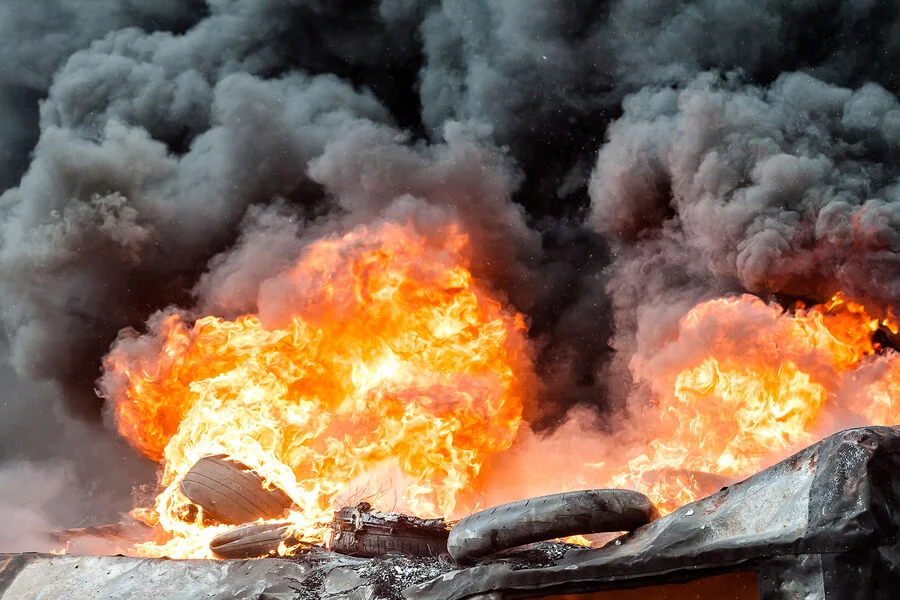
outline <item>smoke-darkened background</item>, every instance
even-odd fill
[[[259,283],[289,264],[308,241],[332,229],[411,209],[448,211],[466,227],[477,250],[473,270],[528,316],[543,387],[527,418],[538,429],[550,430],[575,405],[609,412],[636,394],[627,367],[633,356],[651,354],[685,311],[702,298],[745,290],[767,297],[821,300],[839,289],[882,310],[897,308],[900,291],[900,78],[900,2],[889,0],[711,0],[691,1],[501,0],[491,1],[158,0],[2,1],[0,5],[0,295],[3,355],[10,365],[0,372],[0,507],[38,506],[17,522],[72,526],[111,519],[129,506],[132,485],[153,480],[153,466],[138,458],[103,424],[103,404],[94,390],[102,358],[123,326],[139,328],[153,312],[171,306],[229,317],[254,309]]]

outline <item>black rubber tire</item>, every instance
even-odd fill
[[[272,524],[247,525],[236,528],[214,538],[210,543],[210,549],[217,558],[228,559],[235,559],[254,558],[268,556],[276,553],[281,542],[288,540],[289,536],[287,532],[290,525],[289,523],[276,523]]]
[[[264,489],[262,479],[243,464],[230,460],[224,455],[201,457],[184,477],[180,484],[181,490],[187,498],[204,509],[206,516],[217,522],[227,524],[239,524],[252,522],[261,518],[268,519],[283,517],[291,503],[290,498],[280,490]]]
[[[467,562],[496,552],[530,543],[573,535],[606,532],[629,531],[646,524],[659,516],[657,510],[646,496],[635,491],[596,489],[555,494],[502,505],[466,517],[454,526],[449,535],[447,546],[450,556],[459,562]]]
[[[428,557],[439,556],[447,552],[446,540],[432,536],[420,535],[411,532],[395,533],[388,533],[367,531],[354,534],[345,534],[332,542],[331,550],[343,554],[366,558],[371,558],[388,554],[405,554],[417,557]]]

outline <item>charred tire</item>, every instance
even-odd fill
[[[204,509],[206,515],[217,522],[228,524],[240,524],[255,521],[261,518],[268,519],[283,517],[291,503],[290,498],[280,490],[264,489],[262,479],[243,464],[230,460],[224,455],[201,457],[186,474],[179,487],[187,498]]]
[[[272,524],[248,525],[236,528],[214,538],[210,543],[210,549],[215,556],[224,559],[238,559],[262,557],[277,553],[278,548],[282,540],[289,543],[293,541],[288,532],[290,524],[286,523],[276,523]]]
[[[332,541],[331,550],[343,554],[366,558],[371,558],[388,554],[405,554],[417,557],[429,557],[442,555],[447,553],[447,544],[445,539],[405,532],[401,533],[364,532],[355,534],[345,533]]]
[[[555,494],[502,505],[476,513],[460,521],[449,533],[448,552],[457,562],[465,562],[503,550],[534,542],[573,535],[603,532],[629,531],[648,523],[658,516],[657,510],[645,495],[629,490],[611,490],[597,489]]]

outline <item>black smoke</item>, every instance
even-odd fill
[[[543,389],[528,417],[539,428],[553,426],[576,404],[606,411],[630,393],[627,361],[634,352],[650,352],[693,302],[738,290],[822,299],[838,288],[888,311],[898,298],[900,92],[900,2],[885,0],[719,0],[671,1],[499,0],[494,2],[263,0],[108,0],[86,3],[1,1],[0,6],[0,189],[0,316],[7,357],[23,386],[46,381],[40,392],[81,420],[99,422],[103,403],[93,391],[102,358],[122,327],[140,327],[152,313],[171,305],[228,315],[253,309],[256,288],[322,231],[397,211],[398,203],[451,211],[466,226],[478,250],[477,272],[529,318]],[[0,458],[35,456],[54,443],[3,439]],[[40,422],[39,411],[23,408],[0,408],[3,422]]]

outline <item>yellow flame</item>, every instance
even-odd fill
[[[230,321],[208,315],[189,324],[177,313],[162,320],[152,340],[154,352],[135,352],[129,344],[116,345],[105,361],[106,371],[123,383],[113,399],[120,432],[146,455],[163,460],[162,490],[153,507],[134,513],[151,524],[158,523],[172,538],[165,544],[148,543],[138,548],[140,554],[183,558],[209,556],[208,542],[224,528],[203,525],[201,515],[188,512],[189,503],[177,485],[199,457],[224,453],[254,469],[267,483],[285,491],[298,507],[289,518],[305,539],[321,540],[337,499],[354,491],[393,487],[399,506],[421,516],[451,515],[487,456],[509,447],[518,429],[532,371],[522,316],[506,309],[467,269],[468,238],[449,226],[441,239],[424,238],[410,225],[387,224],[376,228],[360,228],[348,234],[311,245],[292,270],[273,285],[283,310],[268,322],[253,314]]]
[[[612,486],[633,488],[648,494],[664,514],[717,489],[723,482],[737,481],[787,456],[791,452],[817,440],[817,427],[845,385],[859,378],[860,370],[877,363],[883,372],[854,393],[850,408],[873,424],[896,424],[899,413],[894,384],[900,381],[900,360],[892,350],[876,355],[879,348],[871,336],[881,326],[897,328],[892,320],[871,318],[863,306],[838,294],[826,303],[807,309],[800,304],[792,313],[751,296],[713,300],[696,306],[682,319],[679,336],[672,347],[686,350],[668,363],[660,362],[650,376],[656,389],[658,422],[646,425],[658,435],[647,443],[647,451],[634,457],[607,482]]]

